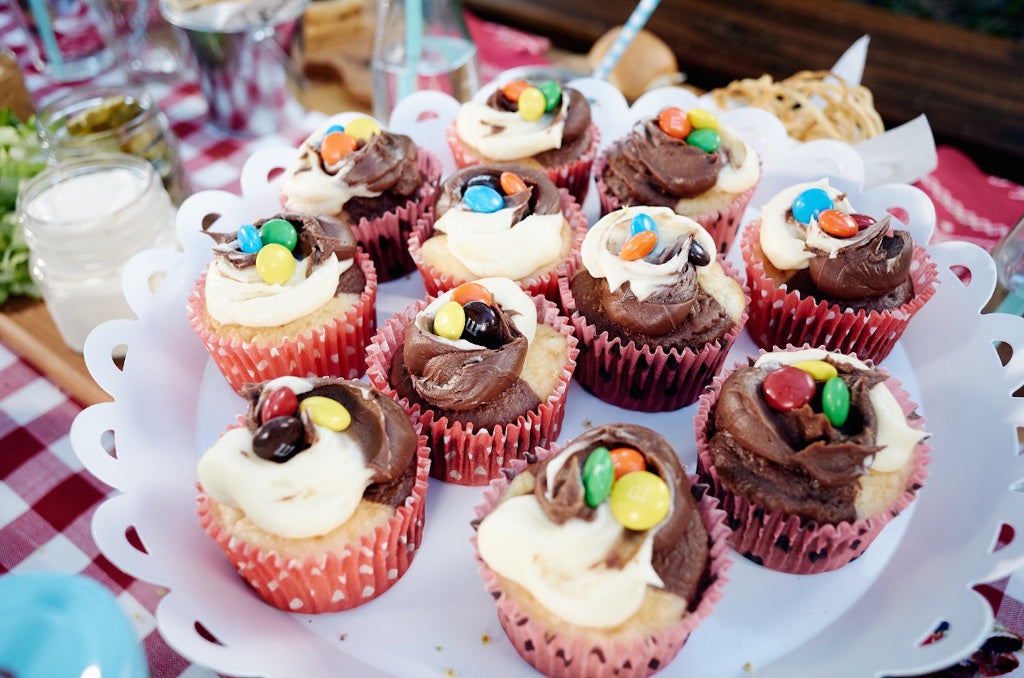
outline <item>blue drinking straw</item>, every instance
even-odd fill
[[[637,34],[647,22],[653,12],[658,5],[660,0],[640,0],[613,44],[602,61],[594,71],[592,77],[599,79],[607,79],[609,75]]]
[[[398,101],[412,93],[416,88],[419,62],[422,54],[423,22],[423,13],[422,0],[406,0],[406,66],[399,83]]]
[[[59,80],[63,80],[64,74],[64,62],[55,35],[45,0],[27,0],[42,40],[47,59],[54,71],[54,76]]]

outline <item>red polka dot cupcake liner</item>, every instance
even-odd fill
[[[421,238],[421,233],[433,233],[433,218],[431,214],[430,225],[423,224],[410,236],[408,244],[409,251],[420,273],[428,295],[437,296],[466,282],[465,279],[439,271],[425,262],[420,254],[420,248],[426,238]],[[568,257],[561,263],[573,274],[578,268],[581,261],[580,249],[588,228],[587,219],[579,205],[566,189],[559,189],[562,212],[573,233],[573,238]],[[558,268],[546,273],[520,281],[519,285],[530,294],[544,297],[557,304],[560,303],[558,288]]]
[[[376,329],[376,308],[377,279],[373,263],[367,254],[357,249],[355,260],[367,281],[358,299],[343,316],[332,319],[316,330],[285,338],[275,343],[265,344],[248,343],[216,334],[206,322],[205,271],[190,291],[187,306],[190,323],[233,390],[240,393],[244,384],[265,381],[282,376],[359,378],[365,372],[365,350]]]
[[[699,352],[641,345],[610,336],[608,332],[601,332],[578,311],[567,271],[559,275],[559,286],[563,310],[569,315],[580,343],[575,379],[587,390],[603,401],[626,409],[645,412],[673,411],[694,403],[708,384],[721,368],[731,347],[742,330],[747,319],[747,308],[734,327],[717,342],[708,344]],[[725,273],[743,286],[737,272],[728,261],[719,260]],[[751,301],[744,288],[747,305]]]
[[[902,305],[887,311],[853,311],[788,290],[785,285],[779,287],[765,271],[759,245],[760,219],[749,223],[740,242],[751,298],[750,317],[746,327],[755,344],[764,349],[804,344],[857,355],[862,359],[879,363],[889,354],[913,317],[935,293],[938,279],[936,267],[922,247],[914,245],[910,273],[914,289],[914,298]]]
[[[367,349],[367,377],[374,386],[399,402],[410,414],[419,432],[425,435],[432,453],[431,476],[453,484],[475,486],[484,485],[501,474],[501,470],[536,447],[546,445],[558,439],[561,429],[569,383],[576,367],[577,343],[568,320],[560,315],[556,306],[542,297],[533,296],[538,322],[552,327],[567,338],[566,360],[561,369],[553,392],[536,408],[521,415],[512,423],[479,430],[471,423],[452,422],[446,417],[437,417],[433,410],[421,411],[420,406],[402,398],[390,384],[391,362],[397,351],[404,343],[405,331],[415,318],[434,298],[430,297],[407,307],[380,328]]]
[[[544,620],[535,619],[504,592],[498,577],[484,562],[477,551],[476,555],[486,590],[494,597],[499,620],[510,642],[521,657],[544,675],[555,678],[640,678],[654,674],[667,666],[684,646],[691,634],[712,612],[724,593],[728,568],[732,565],[727,539],[729,533],[725,512],[718,508],[718,500],[706,493],[706,486],[696,485],[697,477],[692,475],[688,477],[710,541],[709,562],[704,584],[697,602],[674,627],[646,635],[637,634],[631,642],[596,642],[591,634],[575,633],[565,625],[551,626]],[[476,518],[481,519],[494,510],[509,484],[508,478],[493,481],[484,493],[483,503],[475,508]],[[542,460],[561,449],[553,447],[552,451],[536,450]],[[518,470],[525,466],[525,461],[517,460],[513,467]],[[477,542],[475,533],[471,541],[476,550]]]
[[[568,163],[551,167],[536,166],[546,171],[548,176],[555,185],[569,191],[579,205],[583,205],[590,188],[591,170],[596,157],[600,143],[600,129],[593,123],[589,126],[590,142],[587,148],[579,157]],[[491,159],[485,158],[463,143],[456,132],[456,123],[454,119],[445,130],[446,139],[458,169],[474,165],[495,162]],[[531,164],[530,158],[506,161]]]
[[[749,560],[772,570],[795,574],[814,574],[836,570],[862,555],[886,525],[912,503],[928,475],[931,447],[924,442],[918,443],[913,451],[913,466],[904,492],[895,503],[879,515],[859,520],[834,524],[821,524],[803,519],[798,516],[760,506],[743,496],[735,493],[722,482],[715,467],[708,440],[708,422],[724,381],[733,371],[746,363],[739,363],[716,378],[708,391],[701,397],[694,423],[697,451],[697,472],[702,481],[709,485],[711,494],[718,498],[727,515],[732,532],[729,540],[732,548]],[[917,409],[897,380],[890,376],[884,383],[897,399],[905,417]],[[915,415],[907,421],[912,428],[923,432],[926,419]],[[884,374],[889,374],[884,368],[875,367]]]
[[[307,614],[335,612],[356,608],[383,594],[407,571],[422,541],[425,501],[429,475],[430,455],[424,437],[420,435],[416,458],[416,477],[411,493],[388,521],[339,553],[332,551],[303,559],[284,557],[275,551],[266,551],[229,534],[213,517],[211,499],[199,486],[198,513],[201,526],[215,540],[237,571],[266,602],[282,610]]]
[[[696,215],[684,214],[698,223],[712,236],[720,254],[726,253],[735,239],[741,225],[743,216],[759,183],[755,184],[737,196],[729,205],[722,209]],[[623,207],[624,203],[611,192],[604,181],[603,175],[607,165],[608,150],[595,160],[593,172],[601,207],[601,217]]]

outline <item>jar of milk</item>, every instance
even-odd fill
[[[90,331],[107,320],[134,317],[122,292],[121,275],[126,263],[135,254],[148,248],[177,247],[175,224],[176,211],[157,173],[149,163],[136,156],[125,154],[100,154],[87,158],[65,161],[46,169],[23,185],[17,197],[17,214],[30,250],[30,271],[66,344],[80,353]]]

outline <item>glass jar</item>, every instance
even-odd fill
[[[87,335],[98,325],[108,320],[134,317],[122,292],[121,275],[127,261],[135,254],[149,248],[176,247],[175,219],[176,211],[152,166],[138,157],[125,154],[102,154],[87,158],[65,161],[48,168],[28,181],[20,190],[17,201],[17,214],[30,251],[30,271],[65,342],[72,349],[81,353]]]
[[[86,157],[98,153],[129,153],[146,159],[156,170],[173,202],[178,206],[190,193],[176,139],[166,118],[144,88],[128,87],[83,87],[72,90],[46,104],[38,114],[36,122],[44,151],[52,165],[62,160]]]

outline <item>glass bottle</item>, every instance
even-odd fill
[[[435,90],[447,93],[460,101],[468,101],[479,87],[479,79],[477,49],[467,30],[460,0],[378,0],[374,48],[372,61],[373,111],[375,118],[386,123],[397,102],[416,90]]]

